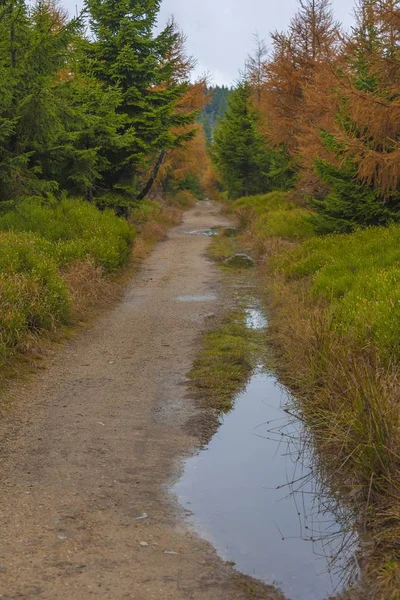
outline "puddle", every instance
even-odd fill
[[[218,297],[214,294],[209,294],[207,295],[194,295],[180,296],[175,299],[179,302],[199,302],[216,301]]]
[[[219,235],[219,231],[218,228],[208,228],[206,229],[186,231],[182,233],[189,235],[202,235],[206,236],[211,237]]]
[[[291,397],[273,375],[258,367],[243,393],[238,396],[234,409],[224,417],[221,426],[207,447],[186,462],[183,478],[172,489],[190,515],[189,520],[202,537],[210,541],[225,560],[235,561],[237,570],[280,588],[291,600],[321,600],[342,589],[342,576],[350,553],[354,552],[339,524],[342,515],[332,513],[325,498],[318,498],[319,484],[310,470],[313,460],[311,452],[302,454],[302,425],[287,416],[283,409]],[[267,319],[259,310],[251,308],[247,312],[247,323],[250,328],[259,329],[266,327]],[[332,571],[332,555],[340,555]]]
[[[265,316],[259,309],[255,308],[247,308],[246,311],[246,325],[249,329],[256,330],[261,330],[266,328],[268,324],[267,318]]]

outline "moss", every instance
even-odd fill
[[[220,325],[214,330],[208,333],[204,337],[200,353],[189,375],[194,385],[201,393],[202,398],[221,412],[228,412],[232,407],[234,399],[247,381],[255,366],[262,347],[261,338],[262,334],[258,331],[251,330],[245,325],[245,312],[236,312],[225,317]]]

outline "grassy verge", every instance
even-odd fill
[[[316,237],[312,225],[312,214],[287,202],[287,207],[277,206],[277,202],[286,202],[282,194],[272,194],[255,200],[245,199],[233,203],[233,209],[240,217],[244,230],[242,238],[260,256],[270,308],[270,334],[278,354],[282,378],[296,393],[295,408],[309,425],[324,465],[325,475],[335,489],[339,489],[357,514],[360,536],[368,539],[368,551],[364,549],[361,564],[365,581],[364,598],[392,600],[400,598],[400,375],[399,364],[400,316],[400,227],[375,228],[344,235]],[[275,218],[277,211],[292,215],[288,220]]]
[[[255,366],[260,352],[260,332],[250,330],[246,325],[244,312],[239,311],[227,315],[216,329],[208,333],[204,336],[201,350],[189,375],[196,388],[201,394],[201,398],[222,413],[231,410],[235,396],[240,392]]]
[[[40,341],[44,336],[53,335],[89,316],[91,309],[106,298],[111,298],[118,286],[116,280],[124,267],[132,262],[137,263],[147,255],[152,245],[164,236],[168,227],[180,221],[181,211],[176,208],[164,208],[158,203],[146,201],[133,212],[130,223],[117,217],[110,211],[102,211],[82,200],[66,198],[60,201],[25,200],[13,210],[0,215],[0,362],[2,378],[15,374],[16,357],[36,355],[40,353]]]
[[[208,256],[215,261],[221,263],[235,254],[236,248],[236,242],[234,238],[225,236],[218,236],[213,237],[208,249]]]

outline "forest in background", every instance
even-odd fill
[[[362,599],[397,600],[400,596],[400,244],[400,3],[396,0],[359,0],[355,6],[355,27],[346,34],[335,19],[329,0],[301,0],[286,32],[272,32],[269,45],[257,38],[256,51],[247,59],[245,73],[231,95],[225,116],[216,126],[210,153],[225,191],[223,197],[241,225],[240,243],[250,249],[260,260],[266,299],[270,307],[269,336],[275,347],[281,379],[294,391],[293,404],[286,409],[309,427],[311,444],[319,451],[321,484],[331,498],[338,494],[352,511],[360,541],[361,595]]]
[[[198,122],[203,125],[208,143],[213,143],[214,131],[217,124],[218,120],[224,117],[228,106],[229,97],[231,89],[225,86],[216,86],[214,87],[208,88],[208,96],[209,94],[208,102],[204,109],[198,118]]]

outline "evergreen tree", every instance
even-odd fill
[[[0,8],[0,202],[12,198],[14,194],[24,190],[24,183],[29,174],[28,164],[29,160],[29,154],[20,148],[16,136],[16,131],[18,124],[18,95],[23,73],[23,60],[25,49],[29,39],[29,24],[26,4],[21,0],[10,0],[3,3]]]
[[[183,137],[173,132],[173,128],[195,121],[195,114],[185,114],[176,109],[179,100],[187,90],[188,82],[182,79],[180,71],[182,55],[177,50],[180,44],[180,35],[172,21],[157,37],[154,33],[160,2],[155,0],[88,0],[86,5],[90,16],[90,24],[96,40],[88,45],[88,54],[93,75],[106,86],[119,89],[121,94],[121,102],[117,110],[124,118],[124,124],[120,131],[121,139],[117,147],[110,148],[107,159],[114,167],[105,174],[104,184],[107,189],[124,193],[125,201],[118,200],[121,207],[128,205],[133,198],[141,198],[149,191],[168,150],[182,143],[194,134],[186,132]]]
[[[313,218],[317,229],[320,233],[347,233],[361,226],[366,227],[374,225],[386,225],[392,222],[400,220],[400,201],[391,206],[378,190],[371,186],[363,184],[358,180],[355,166],[352,160],[341,161],[340,166],[336,166],[323,159],[316,159],[316,171],[329,190],[322,198],[311,198],[310,203],[316,209],[317,215]],[[333,135],[324,134],[325,144],[331,148],[335,147],[336,153],[341,154]]]
[[[216,86],[208,89],[209,101],[204,109],[200,114],[198,118],[198,122],[203,125],[206,137],[210,144],[213,140],[214,130],[218,119],[223,118],[228,107],[229,97],[231,90],[225,86]]]
[[[257,116],[250,102],[251,91],[249,85],[245,82],[241,82],[231,94],[228,108],[224,119],[219,122],[216,128],[212,150],[213,159],[221,175],[230,197],[234,198],[251,195],[261,192],[269,191],[270,185],[268,174],[270,166],[270,153],[257,128]]]
[[[62,109],[58,92],[60,80],[59,73],[66,63],[71,41],[79,25],[74,21],[67,23],[62,13],[51,2],[38,2],[29,15],[26,3],[21,0],[8,0],[3,3],[0,24],[0,68],[4,75],[0,90],[1,103],[0,116],[2,126],[0,136],[0,194],[2,200],[12,199],[22,194],[33,193],[39,194],[57,188],[57,182],[48,180],[44,171],[46,162],[50,160],[50,155],[58,145],[63,130]]]
[[[347,45],[342,70],[335,84],[334,94],[338,100],[334,124],[330,131],[322,130],[321,137],[329,154],[327,160],[316,160],[316,172],[327,187],[328,193],[313,203],[320,214],[319,220],[324,230],[339,231],[351,230],[355,226],[380,225],[400,219],[400,175],[399,156],[400,114],[398,101],[400,78],[398,67],[400,55],[399,47],[400,31],[393,19],[395,0],[362,0],[357,10],[357,24]]]

